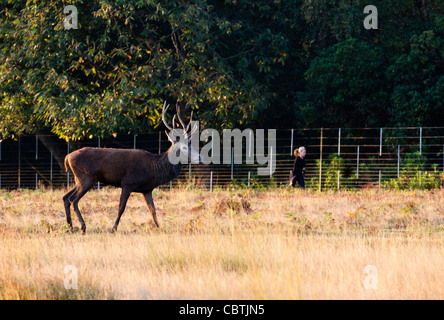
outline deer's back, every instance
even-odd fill
[[[133,184],[146,183],[149,173],[146,169],[146,164],[155,160],[156,156],[144,150],[101,148],[84,147],[69,154],[68,159],[71,169],[76,176],[80,178],[86,176],[98,181],[115,186],[120,187],[126,184]]]

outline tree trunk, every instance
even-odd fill
[[[422,19],[425,21],[429,21],[429,15],[427,7],[427,0],[417,0],[417,3],[420,10]]]

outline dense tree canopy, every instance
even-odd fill
[[[363,26],[365,1],[287,0],[164,1],[144,0],[74,0],[69,3],[78,9],[78,29],[65,30],[63,26],[65,1],[0,0],[0,139],[27,133],[52,132],[60,137],[73,140],[91,137],[106,137],[114,134],[145,132],[159,127],[162,102],[179,103],[186,111],[193,110],[204,127],[225,128],[246,126],[284,128],[303,126],[363,126],[412,125],[435,126],[444,124],[444,3],[439,0],[372,1],[378,9],[379,29],[367,31]]]

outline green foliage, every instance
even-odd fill
[[[418,189],[429,190],[439,188],[442,180],[442,173],[438,172],[438,164],[433,165],[433,171],[431,172],[425,170],[426,157],[417,152],[404,154],[405,156],[400,167],[399,178],[391,179],[384,182],[384,187],[391,189],[403,190],[412,189]]]
[[[385,114],[374,107],[380,104],[385,97],[381,92],[383,84],[382,80],[383,70],[383,54],[381,50],[364,42],[351,38],[337,44],[322,51],[320,55],[313,60],[305,74],[305,78],[308,84],[307,90],[298,94],[297,105],[301,110],[305,119],[315,124],[323,123],[330,127],[338,123],[348,124],[349,126],[362,125],[362,117],[364,116],[369,126],[374,125],[381,121]]]
[[[322,190],[338,190],[338,174],[339,176],[339,189],[348,189],[352,188],[357,180],[356,174],[346,175],[347,169],[346,170],[347,165],[344,159],[336,154],[332,154],[328,156],[328,160],[322,162]],[[316,176],[310,179],[310,187],[312,188],[319,189],[319,178],[320,177]],[[316,172],[319,173],[320,167],[320,162],[318,159],[316,162]]]
[[[418,151],[411,153],[406,153],[402,162],[402,166],[401,170],[405,173],[415,171],[423,171],[425,166],[426,160],[427,160],[425,156],[423,155]]]
[[[72,140],[148,131],[159,127],[161,106],[165,100],[182,105],[184,114],[193,109],[202,126],[220,129],[237,126],[262,127],[333,126],[442,125],[444,81],[444,9],[441,0],[427,0],[425,8],[406,0],[373,2],[379,10],[380,30],[365,30],[362,25],[365,1],[338,1],[334,3],[324,0],[272,1],[265,0],[249,1],[243,0],[229,1],[199,0],[195,1],[89,0],[74,0],[69,3],[78,7],[79,29],[65,30],[63,26],[65,1],[0,0],[0,139],[42,131],[51,131],[59,137]]]
[[[428,14],[425,18],[416,7],[414,11],[410,4],[399,2],[376,2],[380,21],[385,21],[384,32],[365,31],[349,21],[363,21],[356,17],[356,4],[348,6],[342,1],[334,8],[325,1],[309,1],[305,15],[309,15],[309,21],[315,21],[311,33],[318,32],[311,41],[317,52],[310,61],[305,76],[306,86],[295,93],[294,114],[304,119],[305,124],[313,126],[363,127],[388,126],[441,126],[444,113],[443,102],[444,46],[444,6],[434,1],[427,1]],[[340,27],[338,21],[347,21],[348,25]],[[321,25],[325,28],[316,28],[316,24]],[[347,14],[352,18],[345,18]],[[315,15],[319,10],[321,14]]]
[[[410,49],[408,53],[400,55],[394,63],[387,69],[387,76],[388,80],[393,86],[393,90],[390,97],[392,107],[390,116],[396,119],[395,125],[425,124],[430,125],[442,125],[442,121],[444,113],[444,16],[440,16],[436,18],[436,27],[418,34],[413,35],[410,40]]]
[[[271,71],[276,65],[283,66],[288,56],[289,40],[278,32],[273,32],[259,21],[252,23],[260,14],[263,20],[279,20],[272,14],[275,8],[244,3],[225,5],[219,8],[204,0],[188,3],[141,1],[77,1],[69,3],[79,8],[79,30],[67,30],[63,28],[63,8],[65,3],[61,1],[47,1],[7,2],[2,12],[0,43],[0,89],[1,136],[5,137],[34,132],[41,128],[48,128],[64,139],[78,139],[92,137],[105,137],[115,133],[139,132],[158,126],[160,122],[159,111],[165,99],[198,111],[200,120],[204,126],[230,127],[247,124],[256,118],[258,112],[268,106],[266,86],[274,81],[278,74]],[[243,15],[240,20],[236,15],[240,11]],[[261,13],[255,13],[254,9],[260,9]]]
[[[382,170],[382,188],[402,190],[415,189],[430,190],[440,187],[444,177],[442,173],[438,171],[438,164],[431,165],[434,171],[426,170],[426,157],[418,152],[406,153],[400,167],[400,171],[399,178],[388,178],[384,176],[384,170]],[[371,184],[378,183],[378,177],[376,176],[369,180],[367,175],[369,168],[375,166],[376,158],[370,158],[365,162],[361,162],[359,167],[360,177],[358,178],[355,169],[348,173],[346,161],[335,153],[328,156],[328,160],[322,162],[322,190],[338,190],[338,171],[339,173],[339,189],[353,189],[359,187],[358,182],[363,182]],[[319,177],[317,175],[310,179],[308,187],[318,190],[319,186]],[[316,172],[319,173],[320,167],[320,161],[316,160]]]
[[[248,180],[248,176],[240,180],[235,178],[231,180],[227,186],[227,190],[234,190],[247,189],[259,190],[272,189],[278,187],[277,179],[273,175],[271,178],[267,177],[261,177],[255,174],[251,174],[249,181]]]

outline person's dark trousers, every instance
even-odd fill
[[[304,189],[305,189],[305,183],[303,175],[298,175],[300,176],[293,176],[292,185],[294,188],[296,185],[296,181],[300,187]]]

